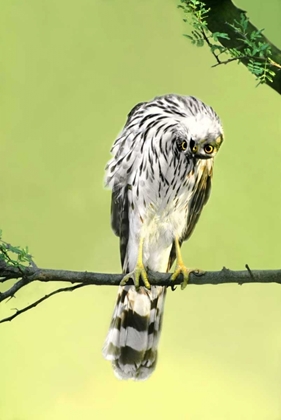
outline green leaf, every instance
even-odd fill
[[[214,44],[210,46],[210,49],[213,54],[216,53],[216,54],[219,53],[219,55],[223,54],[227,52],[228,52],[227,48],[226,48],[223,46],[219,44]]]
[[[219,38],[227,39],[228,40],[230,39],[228,34],[226,33],[214,32],[213,31],[212,36],[215,42],[219,41]]]
[[[191,35],[185,34],[183,34],[183,36],[191,40],[192,42],[194,39]]]
[[[204,40],[202,39],[198,39],[196,42],[196,46],[199,47],[200,47],[204,46]]]

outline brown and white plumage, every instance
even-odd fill
[[[223,141],[221,122],[213,109],[194,97],[174,95],[166,95],[135,106],[129,114],[124,129],[116,140],[111,151],[113,155],[106,168],[106,185],[112,189],[112,228],[120,238],[120,253],[123,273],[134,273],[141,264],[146,269],[162,272],[169,271],[177,255],[177,243],[181,246],[182,242],[188,239],[192,233],[210,193],[214,157]],[[126,285],[119,287],[117,299],[110,327],[103,350],[104,357],[112,362],[116,376],[121,379],[143,380],[150,376],[155,367],[157,356],[157,348],[161,327],[166,289],[160,286],[152,286],[150,290],[144,286],[138,287]]]

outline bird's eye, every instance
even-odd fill
[[[206,154],[210,154],[214,151],[214,147],[210,144],[206,144],[204,147],[204,150]]]
[[[182,141],[180,145],[180,149],[183,151],[185,151],[187,147],[187,143],[184,139],[184,141]]]

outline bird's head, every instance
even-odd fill
[[[199,159],[207,159],[214,158],[218,151],[223,141],[223,131],[219,119],[209,115],[203,114],[203,115],[188,117],[181,126],[177,136],[177,140],[176,142],[178,151],[185,153],[187,157],[191,157]]]

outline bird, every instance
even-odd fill
[[[111,361],[115,375],[119,379],[145,380],[153,373],[157,360],[157,351],[161,329],[166,291],[166,286],[149,285],[149,271],[168,272],[176,259],[176,266],[170,280],[175,280],[181,273],[183,277],[182,290],[187,284],[191,270],[184,265],[181,249],[182,243],[190,238],[204,206],[209,198],[215,157],[223,141],[224,137],[221,120],[212,108],[193,96],[184,96],[176,94],[167,94],[136,105],[129,113],[124,128],[113,144],[111,151],[112,157],[106,166],[105,185],[112,191],[111,204],[111,225],[114,232],[119,238],[121,263],[124,276],[119,286],[117,298],[110,326],[103,349],[104,358]]]

